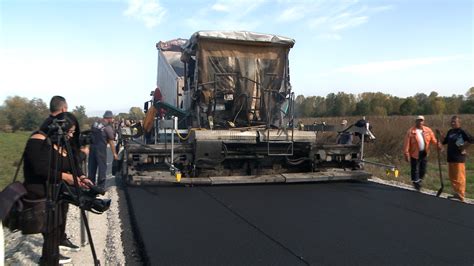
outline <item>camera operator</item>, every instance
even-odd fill
[[[69,185],[74,185],[73,174],[73,169],[77,170],[78,183],[81,188],[89,188],[93,183],[82,172],[78,166],[78,160],[76,155],[79,151],[79,125],[75,116],[70,113],[63,112],[55,116],[55,119],[49,119],[44,128],[31,136],[28,140],[25,148],[24,157],[24,185],[28,192],[27,197],[31,199],[39,199],[46,198],[48,177],[51,185],[54,182],[59,183],[63,181]],[[53,234],[60,236],[60,245],[78,247],[72,244],[67,238],[65,232],[66,222],[68,207],[68,203],[62,202],[59,212],[61,221],[58,227],[52,229]],[[68,154],[67,150],[63,147],[60,147],[57,142],[48,137],[58,130],[54,125],[58,119],[64,122],[62,128],[71,147],[72,154]],[[67,263],[72,260],[66,256],[59,255],[59,263]],[[42,260],[47,255],[46,240],[43,246]],[[60,185],[61,192],[65,190],[65,185]],[[62,180],[55,180],[59,175]],[[70,165],[72,160],[76,165]]]
[[[56,119],[59,114],[63,113],[68,111],[68,105],[66,99],[62,96],[56,95],[51,98],[49,106],[50,114],[43,122],[40,127],[40,131],[44,132],[48,131],[48,127],[50,126],[54,119]],[[82,169],[85,164],[85,161],[89,152],[88,146],[81,146],[80,150],[77,154],[79,161],[79,168]],[[61,243],[60,246],[61,249],[68,250],[78,251],[79,247],[70,242],[66,237]],[[79,128],[77,130],[79,133]]]
[[[90,146],[89,161],[89,176],[96,181],[97,185],[102,188],[105,188],[105,184],[107,165],[107,145],[109,145],[113,156],[114,160],[118,160],[118,156],[115,147],[114,138],[115,140],[115,133],[112,124],[114,120],[113,117],[113,113],[108,110],[104,114],[102,120],[94,123],[91,130],[92,132],[92,143]],[[98,169],[98,176],[96,180],[97,167]]]
[[[50,114],[48,118],[44,121],[40,127],[40,130],[44,132],[51,123],[56,116],[61,113],[69,111],[68,110],[68,105],[65,98],[61,96],[57,95],[51,98],[49,106],[50,112]]]

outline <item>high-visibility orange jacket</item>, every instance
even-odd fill
[[[417,159],[418,159],[419,155],[419,152],[418,137],[416,133],[416,127],[414,126],[408,130],[405,137],[404,141],[404,145],[403,149],[405,157],[409,158],[410,157]],[[422,134],[424,138],[425,146],[425,150],[428,155],[429,151],[429,148],[430,144],[436,144],[438,143],[436,138],[433,132],[429,127],[423,126],[422,127]]]
[[[153,127],[153,124],[155,116],[156,116],[157,112],[156,108],[153,106],[151,106],[146,113],[146,115],[144,121],[144,128],[145,132],[149,133]]]

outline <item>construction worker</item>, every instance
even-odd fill
[[[352,132],[344,131],[346,128],[347,130],[347,120],[343,119],[345,120],[342,120],[340,125],[343,130],[340,132],[339,133],[337,137],[336,143],[339,144],[352,144],[353,139],[353,135]]]
[[[413,183],[414,188],[419,191],[426,171],[427,163],[427,158],[429,151],[430,144],[438,144],[438,148],[441,149],[441,144],[439,144],[432,130],[428,127],[424,125],[425,120],[424,116],[420,115],[415,118],[415,126],[411,127],[407,132],[404,140],[404,144],[403,148],[405,160],[410,163],[411,167],[411,179]]]
[[[92,132],[92,138],[93,140],[90,146],[89,163],[89,177],[93,179],[98,186],[105,188],[106,173],[107,165],[107,158],[106,154],[107,146],[109,144],[114,160],[118,160],[118,156],[116,151],[114,142],[115,138],[115,134],[114,130],[112,126],[113,120],[113,115],[112,111],[108,110],[104,113],[102,120],[94,123],[91,130]],[[97,170],[99,175],[96,177]]]
[[[454,193],[453,195],[448,197],[450,199],[464,201],[465,196],[466,182],[465,163],[466,159],[466,148],[469,143],[473,143],[474,141],[471,135],[461,128],[461,119],[457,116],[453,116],[451,119],[451,129],[447,133],[442,143],[448,145],[447,152],[448,172]]]
[[[163,108],[158,108],[160,109],[155,108],[154,104],[157,102],[163,102],[163,96],[159,87],[156,87],[156,88],[152,94],[153,97],[151,101],[152,105],[146,112],[146,114],[144,120],[141,124],[143,126],[143,130],[145,134],[145,139],[146,143],[152,143],[152,130],[154,126],[155,118],[159,120],[163,118],[166,112]]]

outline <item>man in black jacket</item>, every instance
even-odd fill
[[[448,145],[447,153],[448,171],[449,176],[454,192],[455,192],[453,196],[449,196],[448,198],[457,200],[464,201],[466,185],[465,163],[466,159],[466,148],[469,143],[473,143],[474,141],[471,135],[461,128],[461,119],[457,116],[453,116],[451,119],[451,124],[452,128],[448,131],[442,143]]]

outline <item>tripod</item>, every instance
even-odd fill
[[[60,227],[61,220],[65,221],[65,217],[60,217],[66,215],[61,210],[63,204],[68,204],[61,198],[62,186],[69,192],[75,202],[74,204],[79,206],[82,220],[85,226],[94,262],[94,265],[100,265],[100,261],[98,260],[85,211],[84,204],[79,198],[82,192],[79,186],[77,171],[77,160],[74,159],[73,151],[67,139],[67,135],[59,121],[53,121],[52,128],[54,129],[52,133],[48,134],[47,140],[51,147],[49,162],[48,178],[46,184],[47,212],[46,231],[44,234],[44,242],[41,265],[59,265],[59,247],[61,235]],[[71,189],[61,178],[62,171],[63,155],[64,150],[66,153],[67,161],[70,165],[71,171],[73,177],[75,193],[72,193]],[[55,150],[56,145],[57,151]]]

